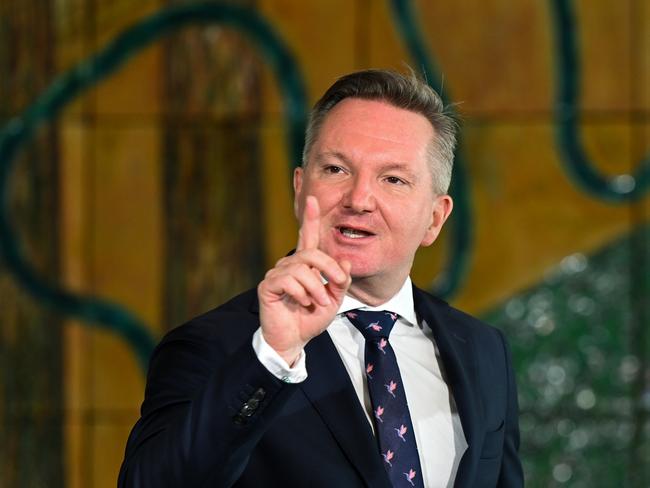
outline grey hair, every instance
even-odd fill
[[[439,195],[446,194],[450,186],[458,125],[456,120],[448,110],[440,96],[425,82],[412,71],[409,77],[394,71],[371,69],[352,73],[339,78],[325,93],[315,105],[310,113],[306,133],[302,164],[304,168],[307,164],[309,155],[327,115],[334,106],[346,98],[355,98],[367,100],[382,101],[399,108],[423,115],[430,123],[434,130],[434,137],[427,149],[432,177],[434,193]]]

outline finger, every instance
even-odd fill
[[[312,300],[308,295],[304,287],[292,276],[288,274],[278,274],[277,271],[268,275],[260,284],[257,291],[262,295],[267,296],[272,296],[276,299],[281,300],[288,297],[302,306],[308,307],[312,305]]]
[[[348,273],[343,269],[337,261],[325,253],[317,249],[308,249],[296,253],[288,258],[285,258],[277,263],[276,267],[280,268],[292,266],[296,263],[303,263],[314,269],[329,281],[335,281],[342,284],[347,280]]]
[[[291,266],[288,266],[281,270],[276,269],[269,273],[265,279],[265,283],[264,289],[275,296],[280,297],[287,295],[302,305],[307,307],[315,303],[324,306],[330,305],[331,301],[328,292],[323,283],[319,274],[314,274],[313,269],[302,263],[296,263]]]
[[[314,273],[312,269],[305,265],[297,265],[289,269],[290,274],[304,289],[310,299],[322,306],[327,306],[331,304],[331,301],[328,292],[319,275]]]
[[[282,281],[281,288],[283,297],[288,297],[299,304],[304,307],[308,307],[312,305],[312,299],[308,295],[304,287],[292,276],[286,276]]]
[[[345,274],[345,279],[341,281],[330,281],[327,285],[327,287],[332,296],[338,301],[343,297],[347,291],[352,281],[351,276],[351,270],[352,266],[350,262],[346,260],[343,260],[340,265]]]
[[[313,196],[307,196],[303,213],[302,223],[299,233],[299,238],[297,246],[297,251],[308,249],[317,249],[319,244],[320,220],[320,209],[317,199]]]

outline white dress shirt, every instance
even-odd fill
[[[374,431],[371,415],[372,409],[364,374],[365,368],[364,362],[365,340],[362,335],[348,320],[343,313],[353,309],[385,310],[397,313],[399,317],[392,330],[389,341],[395,353],[400,370],[416,439],[425,486],[429,488],[453,486],[460,460],[467,447],[466,441],[451,393],[444,379],[439,354],[431,330],[424,320],[418,321],[415,313],[411,281],[408,277],[401,289],[388,302],[376,307],[370,307],[349,296],[345,296],[337,314],[327,330],[343,362],[370,424]],[[260,329],[253,336],[253,346],[260,360],[272,374],[284,381],[292,383],[304,381],[307,377],[304,350],[292,368],[264,341]]]

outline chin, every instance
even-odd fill
[[[339,253],[335,251],[328,254],[339,263],[346,260],[351,263],[351,275],[353,279],[360,279],[372,277],[382,272],[381,264],[368,259],[369,252],[346,252],[339,249]]]
[[[358,263],[353,260],[349,259],[352,263],[351,274],[352,279],[362,279],[371,277],[380,273],[376,266],[371,266],[367,263]]]

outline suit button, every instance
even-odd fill
[[[254,399],[251,399],[243,405],[240,411],[240,414],[246,417],[251,417],[259,405],[259,401]]]
[[[234,422],[239,425],[245,424],[248,418],[252,417],[255,412],[264,398],[266,394],[265,390],[262,388],[258,388],[254,393],[242,406],[239,412],[233,418]]]

